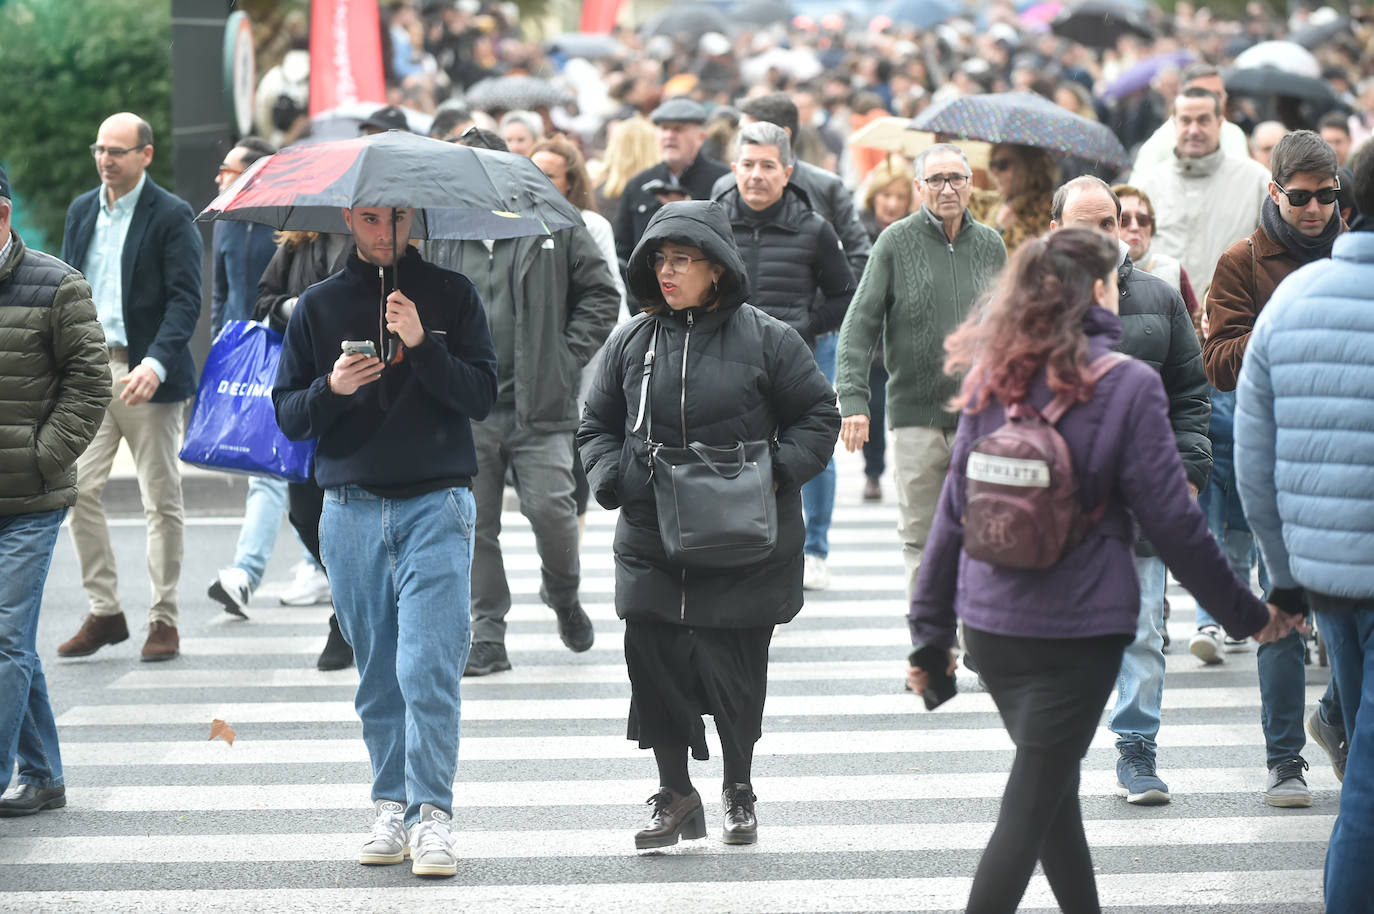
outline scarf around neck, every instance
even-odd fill
[[[1333,207],[1332,216],[1320,235],[1313,237],[1306,236],[1284,221],[1276,203],[1270,198],[1264,200],[1261,215],[1261,224],[1267,234],[1286,248],[1296,259],[1305,264],[1331,256],[1332,245],[1342,229],[1339,207]]]

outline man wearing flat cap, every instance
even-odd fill
[[[708,114],[702,105],[686,97],[676,97],[666,101],[651,113],[650,118],[657,128],[657,142],[662,162],[637,174],[628,181],[622,194],[614,224],[616,247],[622,275],[626,270],[629,258],[651,218],[667,199],[680,199],[679,193],[691,199],[707,200],[717,179],[730,173],[729,166],[706,156],[702,151],[706,135],[704,125]]]
[[[409,125],[404,111],[398,106],[391,105],[376,110],[359,124],[360,135],[371,135],[392,130],[409,131]]]

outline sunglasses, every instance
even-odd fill
[[[1150,228],[1153,224],[1153,219],[1149,214],[1145,213],[1136,214],[1128,212],[1123,212],[1120,218],[1120,226],[1127,227],[1133,223],[1144,229]]]
[[[1322,188],[1316,191],[1304,190],[1298,190],[1288,191],[1276,183],[1274,185],[1277,190],[1285,195],[1292,206],[1299,207],[1304,207],[1315,197],[1320,205],[1329,205],[1335,202],[1340,188],[1338,180],[1336,186]]]
[[[1005,171],[1010,169],[1014,163],[1013,159],[1006,157],[989,160],[989,169],[995,171]]]

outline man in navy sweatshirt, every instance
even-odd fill
[[[428,264],[408,243],[414,210],[366,207],[343,211],[357,245],[343,270],[301,294],[288,326],[273,396],[279,427],[292,440],[318,439],[314,473],[325,494],[319,539],[341,630],[355,651],[360,680],[355,700],[372,766],[375,822],[358,860],[363,864],[400,864],[408,852],[416,875],[454,876],[458,865],[451,846],[452,783],[456,773],[460,715],[459,686],[469,647],[470,574],[475,507],[470,482],[478,470],[470,422],[486,417],[496,398],[496,355],[479,295],[466,276]],[[344,350],[342,343],[369,341],[384,358],[392,335],[401,343],[390,360]]]

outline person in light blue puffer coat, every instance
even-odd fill
[[[1374,891],[1374,870],[1368,866],[1369,847],[1374,846],[1374,219],[1362,215],[1335,244],[1331,261],[1312,262],[1283,280],[1255,323],[1239,378],[1235,426],[1237,480],[1247,518],[1263,552],[1275,590],[1269,596],[1304,588],[1327,645],[1343,712],[1348,753],[1338,815],[1329,844],[1325,872],[1326,905],[1329,911],[1366,910]],[[1374,155],[1365,154],[1355,167],[1355,195],[1361,212],[1374,214]]]

